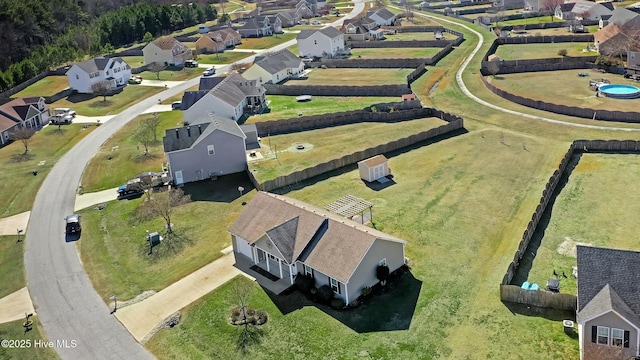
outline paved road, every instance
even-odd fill
[[[47,338],[52,342],[64,341],[77,346],[55,347],[62,359],[149,359],[153,358],[110,313],[105,301],[98,296],[82,266],[74,242],[66,242],[63,217],[73,212],[77,188],[84,168],[103,143],[129,121],[157,103],[159,99],[163,100],[182,92],[198,83],[200,78],[194,78],[134,105],[103,124],[81,141],[58,161],[43,183],[36,197],[29,221],[29,231],[26,236],[25,263],[29,291]],[[335,21],[332,25],[338,25],[346,18],[351,18],[364,8],[364,3],[358,3],[350,14]],[[295,44],[295,39],[267,50],[275,51]],[[254,56],[242,59],[242,63],[252,63]],[[220,72],[226,72],[228,67],[219,67]]]

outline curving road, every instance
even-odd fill
[[[158,102],[182,92],[198,83],[200,78],[194,78],[132,106],[103,124],[76,145],[56,163],[38,191],[30,218],[25,243],[25,263],[29,292],[48,340],[53,342],[56,350],[63,359],[133,359],[140,360],[153,358],[110,313],[105,301],[98,296],[83,268],[73,242],[66,242],[64,230],[64,217],[73,212],[76,192],[84,168],[103,143],[128,122]],[[340,18],[330,25],[338,25],[346,18],[352,18],[364,9],[364,3],[359,0],[350,14]],[[282,49],[295,44],[295,39],[267,50],[272,51]],[[254,55],[239,61],[245,63],[253,61]],[[217,68],[222,72],[228,71],[227,65]]]

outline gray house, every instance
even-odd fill
[[[255,277],[259,283],[277,294],[294,284],[294,279],[297,273],[311,275],[315,280],[316,286],[328,285],[333,289],[335,296],[342,299],[347,304],[357,299],[363,288],[377,284],[376,270],[379,265],[387,265],[392,272],[405,264],[404,252],[405,241],[364,225],[292,198],[259,191],[228,230],[231,234],[233,249],[237,267]],[[269,279],[253,270],[254,265],[269,273],[273,279]]]
[[[180,128],[168,129],[163,139],[164,151],[168,159],[170,176],[176,185],[211,178],[216,176],[240,172],[244,171],[247,165],[245,135],[236,122],[225,118],[217,117],[212,113],[207,113],[189,124]]]
[[[580,360],[599,359],[629,359],[639,355],[640,339],[640,252],[582,246],[577,246],[578,288],[577,320],[580,344]]]

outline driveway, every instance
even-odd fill
[[[30,215],[30,211],[27,211],[10,217],[0,218],[0,235],[17,235],[17,230],[20,229],[26,231]]]

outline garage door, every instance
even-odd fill
[[[236,242],[236,246],[237,252],[238,252],[244,255],[250,259],[253,259],[251,246],[244,240],[243,239],[238,237],[234,237],[234,241]]]

